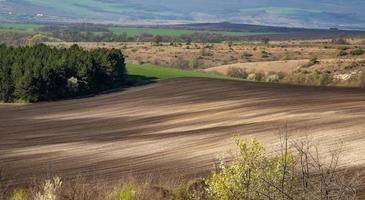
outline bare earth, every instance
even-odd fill
[[[365,163],[365,90],[346,88],[325,88],[293,86],[220,80],[184,78],[184,79],[167,80],[144,86],[128,89],[124,91],[87,98],[55,102],[24,105],[0,105],[0,163],[10,174],[16,182],[24,181],[31,177],[50,173],[68,177],[78,175],[102,177],[105,181],[116,180],[131,174],[149,174],[154,173],[171,174],[182,173],[188,175],[201,174],[212,168],[218,155],[225,152],[232,147],[231,137],[236,133],[240,133],[244,138],[256,137],[272,151],[279,142],[277,131],[286,123],[293,138],[308,136],[320,145],[323,151],[341,146],[344,151],[342,158],[342,167],[363,167]]]

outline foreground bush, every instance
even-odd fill
[[[124,58],[120,50],[96,49],[88,51],[81,48],[75,45],[68,49],[62,48],[52,48],[45,45],[38,45],[30,47],[8,47],[4,45],[0,45],[0,101],[9,102],[19,101],[34,102],[46,100],[52,100],[94,93],[122,85],[125,79],[125,67]]]
[[[54,200],[58,199],[57,197],[62,186],[62,182],[60,178],[58,177],[56,177],[51,180],[46,180],[42,185],[42,186],[41,190],[36,193],[35,200]]]
[[[27,198],[27,194],[25,190],[23,189],[15,189],[12,193],[9,199],[10,200],[26,200]]]
[[[235,143],[238,149],[234,157],[232,162],[228,164],[223,161],[222,160],[218,171],[214,172],[208,177],[207,182],[209,187],[209,191],[213,199],[229,200],[234,199],[268,199],[281,199],[286,193],[291,194],[296,183],[292,169],[295,163],[292,154],[288,152],[284,154],[275,156],[270,158],[266,155],[265,151],[262,145],[255,140],[242,140],[236,136]]]
[[[267,156],[264,147],[255,140],[242,140],[236,136],[235,141],[238,150],[233,156],[233,160],[227,163],[222,160],[218,170],[212,173],[207,179],[208,190],[211,199],[223,200],[238,199],[280,199],[291,200],[314,199],[347,199],[356,199],[356,190],[360,185],[361,178],[357,175],[350,176],[342,170],[338,169],[340,152],[333,152],[330,157],[329,161],[323,162],[319,153],[317,147],[308,141],[293,142],[289,145],[287,137],[282,143],[281,151],[276,155]]]
[[[134,186],[130,183],[126,183],[124,184],[123,184],[114,191],[107,199],[110,200],[136,200],[136,191]]]

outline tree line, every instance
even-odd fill
[[[95,93],[120,86],[126,83],[125,78],[126,71],[125,66],[124,57],[121,50],[100,48],[88,51],[83,49],[76,45],[69,48],[53,48],[42,44],[33,46],[19,47],[9,47],[4,44],[0,46],[0,101],[7,102],[25,101],[28,102],[47,101]]]
[[[185,43],[190,42],[202,42],[217,43],[225,41],[232,41],[247,40],[247,38],[242,36],[229,36],[221,34],[213,33],[204,33],[196,32],[189,34],[183,34],[178,36],[162,35],[155,35],[147,33],[141,33],[137,35],[128,35],[128,33],[124,33],[102,32],[89,32],[67,31],[51,31],[49,33],[50,37],[56,38],[68,42],[154,42],[158,36],[161,40],[161,42],[181,42]]]
[[[138,35],[128,35],[128,33],[124,33],[100,32],[83,32],[64,30],[59,31],[54,31],[35,33],[14,33],[6,32],[0,33],[0,41],[1,41],[9,45],[26,45],[36,36],[41,34],[42,38],[38,38],[36,43],[59,41],[72,42],[154,42],[157,40],[161,42],[170,43],[188,43],[192,42],[203,43],[217,43],[227,41],[260,40],[266,36],[229,36],[221,34],[213,33],[203,33],[197,32],[189,34],[184,34],[179,36],[159,35],[154,35],[146,33],[142,33]]]

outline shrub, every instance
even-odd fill
[[[204,45],[204,48],[210,49],[214,48],[214,44],[208,44]]]
[[[157,46],[161,44],[160,43],[163,41],[163,37],[159,35],[155,35],[153,38],[153,41]]]
[[[26,200],[27,198],[27,194],[25,190],[23,189],[15,189],[12,193],[9,199],[10,200]]]
[[[287,75],[288,77],[288,74],[284,72],[280,72],[282,71],[275,73],[278,75],[279,79],[280,80],[284,79]]]
[[[256,81],[260,81],[264,80],[265,76],[266,75],[262,72],[257,72],[255,73]]]
[[[188,186],[186,182],[183,182],[181,183],[173,189],[172,193],[173,199],[191,199],[190,196],[188,189]]]
[[[310,67],[314,65],[319,63],[319,61],[317,57],[316,56],[312,56],[309,60],[310,61],[302,66],[303,67],[305,68]]]
[[[188,64],[190,64],[188,60],[185,60],[185,59],[181,57],[177,57],[177,58],[173,60],[172,65],[173,66],[177,68],[184,69],[190,68],[189,67],[190,65]]]
[[[261,42],[266,45],[267,44],[269,44],[270,40],[270,38],[268,37],[263,37],[265,38],[261,38]]]
[[[331,75],[330,77],[330,73],[326,72],[322,72],[319,79],[319,85],[323,86],[327,86],[327,85],[331,84],[332,80]]]
[[[233,45],[233,42],[232,41],[228,41],[227,44],[230,49]]]
[[[218,168],[219,170],[212,173],[207,179],[208,190],[213,199],[229,200],[234,199],[265,199],[268,195],[274,199],[281,199],[282,195],[273,185],[277,186],[281,185],[281,189],[285,192],[290,192],[292,187],[295,185],[292,172],[286,169],[291,169],[294,165],[294,160],[293,156],[290,152],[270,158],[266,155],[264,147],[255,140],[243,140],[236,136],[234,140],[237,150],[231,163],[225,163],[222,159]],[[286,165],[285,169],[282,167]]]
[[[310,58],[309,63],[313,65],[319,63],[318,58],[315,56],[314,56]]]
[[[264,80],[265,76],[266,75],[262,72],[257,72],[253,73],[249,73],[247,77],[247,80],[254,81],[260,81]]]
[[[65,200],[105,200],[105,197],[110,193],[110,189],[107,187],[105,183],[102,183],[98,180],[94,180],[92,181],[82,176],[77,176],[74,178],[66,182],[62,185],[62,189],[61,194],[59,194],[60,199]]]
[[[362,70],[359,77],[359,85],[361,88],[365,88],[365,66],[363,70],[362,68]]]
[[[361,175],[349,175],[349,173],[338,169],[340,156],[340,151],[332,151],[328,158],[330,162],[324,162],[321,158],[318,147],[308,140],[302,140],[289,142],[286,131],[282,133],[281,148],[276,154],[271,155],[267,155],[263,146],[254,139],[250,140],[243,140],[236,136],[234,140],[237,149],[232,156],[232,162],[226,162],[222,158],[216,171],[212,172],[206,180],[210,199],[230,200],[231,199],[253,199],[272,200],[276,199],[287,200],[320,199],[356,199],[356,190],[361,184]]]
[[[70,91],[72,93],[77,94],[77,93],[79,90],[79,83],[77,78],[73,77],[72,77],[68,79],[67,82],[67,87],[68,91]]]
[[[313,85],[319,85],[320,83],[320,77],[321,73],[317,70],[314,70],[308,75],[307,80],[308,78],[307,82],[308,84]]]
[[[270,54],[270,53],[266,51],[263,51],[261,52],[262,56],[260,57],[264,58],[268,58]]]
[[[210,50],[209,48],[205,47],[204,48],[200,50],[201,57],[202,56],[212,56],[213,55]]]
[[[229,76],[237,78],[246,79],[248,75],[246,71],[246,69],[239,68],[235,67],[232,67],[228,69],[227,74]]]
[[[112,194],[108,199],[109,200],[136,200],[137,198],[137,192],[133,185],[130,183],[124,183],[115,191]]]
[[[344,45],[348,45],[349,44],[347,40],[344,38],[335,38],[333,39],[332,39],[331,43],[335,44]]]
[[[58,193],[61,188],[62,184],[61,178],[57,177],[56,177],[51,180],[49,179],[44,182],[42,186],[42,191],[38,192],[35,197],[35,200],[56,200],[57,198]]]
[[[242,59],[252,57],[253,55],[253,54],[246,52],[244,52],[241,56]]]
[[[253,81],[256,81],[256,74],[254,73],[250,73],[249,75],[248,73],[247,80]]]
[[[290,60],[291,58],[289,54],[287,53],[284,54],[286,55],[283,55],[281,59],[284,60]]]
[[[338,56],[347,56],[348,54],[349,53],[345,50],[340,50],[340,53],[339,51]]]
[[[267,82],[271,82],[275,83],[279,82],[280,78],[278,74],[272,74],[268,76],[267,76],[266,80]]]
[[[347,50],[351,48],[344,46],[346,47],[341,47],[338,49],[346,51]]]
[[[193,58],[192,61],[191,59],[189,64],[192,69],[196,69],[199,68],[200,64],[200,62],[198,58]]]
[[[364,50],[360,48],[356,48],[354,49],[350,52],[352,56],[353,55],[356,56],[364,54]]]

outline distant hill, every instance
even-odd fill
[[[300,28],[272,26],[258,25],[242,24],[238,24],[226,22],[220,23],[197,23],[174,25],[163,25],[157,27],[168,28],[185,29],[192,30],[221,31],[255,33],[274,33],[276,34],[248,35],[247,34],[246,38],[251,39],[259,39],[263,37],[268,37],[275,40],[290,39],[313,39],[328,38],[341,37],[365,35],[365,29],[355,30],[343,30],[335,28],[320,29],[318,28]],[[150,27],[156,27],[155,25]]]
[[[344,33],[353,32],[363,32],[361,31],[348,31],[342,30],[335,28],[325,28],[327,29],[321,28],[323,29],[315,28],[303,28],[287,27],[271,26],[259,25],[243,24],[239,24],[226,22],[223,22],[219,23],[192,23],[188,24],[168,25],[165,26],[169,27],[177,28],[205,30],[216,31],[235,31],[240,32],[238,31],[259,32],[265,32],[288,33],[302,33],[309,32],[311,33],[316,32],[321,33],[326,32],[346,32]]]
[[[265,25],[297,27],[318,28],[325,28],[334,27],[342,29],[360,29],[365,30],[365,13],[362,8],[365,8],[365,1],[361,0],[308,0],[304,1],[296,0],[282,0],[278,1],[268,0],[252,1],[254,0],[230,0],[226,1],[216,0],[106,0],[65,0],[61,1],[51,0],[0,0],[0,21],[5,22],[87,22],[117,24],[150,24],[198,22],[218,22],[227,21],[235,23],[243,23]]]

